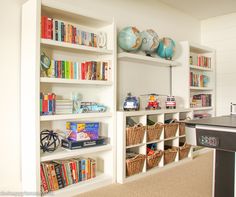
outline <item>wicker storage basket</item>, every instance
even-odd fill
[[[186,158],[188,156],[191,146],[191,145],[184,143],[184,145],[179,147],[179,158],[180,160]]]
[[[151,142],[150,141],[161,139],[160,138],[164,125],[161,123],[157,123],[159,122],[155,123],[154,125],[148,125],[147,128],[147,142]]]
[[[190,120],[192,118],[187,117],[185,120],[179,121],[178,120],[179,128],[179,136],[184,135],[185,135],[185,122],[186,120]]]
[[[166,150],[164,150],[164,163],[165,165],[174,161],[176,157],[178,150],[178,148],[176,147],[165,147]]]
[[[175,136],[179,125],[178,123],[170,123],[168,124],[164,124],[164,136],[165,140],[166,138],[170,138]]]
[[[126,159],[126,175],[129,176],[142,172],[142,171],[144,164],[145,159],[145,155],[139,154],[137,154],[137,155],[131,158]]]
[[[147,156],[147,169],[150,169],[154,167],[158,166],[159,162],[160,162],[163,155],[163,151],[159,150],[158,150],[154,152],[154,154]]]
[[[145,129],[146,127],[144,126],[140,123],[132,127],[127,127],[126,130],[126,146],[138,144],[142,142],[143,140]]]

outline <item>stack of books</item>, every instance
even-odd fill
[[[56,114],[72,114],[73,112],[73,101],[71,100],[56,100]]]
[[[72,184],[73,184],[90,179],[96,177],[96,162],[94,159],[90,158],[74,158],[76,159],[62,160],[58,161],[42,162],[40,167],[41,185],[41,191],[42,193],[46,193],[60,189]]]
[[[56,94],[52,93],[48,93],[46,94],[41,92],[40,95],[40,115],[54,115],[55,113],[55,108]]]

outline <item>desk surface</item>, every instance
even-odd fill
[[[187,126],[189,124],[196,125],[198,124],[199,125],[217,126],[226,127],[236,128],[236,115],[230,115],[226,116],[221,116],[209,118],[200,119],[194,120],[190,120],[186,122]]]

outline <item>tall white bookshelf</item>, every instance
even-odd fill
[[[180,107],[184,107],[191,108],[194,112],[194,114],[205,113],[212,115],[210,116],[215,116],[215,57],[215,50],[206,46],[189,42],[187,41],[183,41],[179,43],[178,50],[183,51],[179,55],[177,60],[182,63],[182,66],[173,68],[172,83],[173,91],[173,95],[177,96],[177,101],[180,105]],[[211,104],[208,106],[195,106],[191,105],[193,98],[192,100],[193,95],[197,95],[198,94],[207,94],[211,95]],[[204,75],[208,77],[208,81],[205,85],[199,84],[193,85],[190,78],[190,73],[194,73],[199,76]],[[212,60],[208,66],[199,66],[198,58],[203,56]],[[189,60],[191,56],[192,60]]]
[[[97,169],[97,177],[74,184],[47,194],[45,195],[66,196],[71,196],[103,186],[115,182],[116,150],[116,66],[116,28],[114,20],[106,21],[98,18],[100,17],[93,18],[73,7],[55,1],[43,0],[28,0],[22,7],[22,26],[21,49],[21,123],[22,145],[21,149],[22,153],[22,181],[23,191],[32,192],[34,196],[40,195],[40,163],[47,161],[84,157],[90,157],[96,159]],[[75,150],[68,150],[60,148],[51,153],[43,153],[40,149],[40,131],[44,129],[56,129],[65,130],[65,126],[66,122],[71,120],[76,121],[97,121],[101,123],[101,132],[100,134],[109,138],[109,143],[103,146],[87,148]],[[43,51],[52,59],[64,59],[70,61],[100,61],[109,60],[111,63],[111,74],[109,80],[105,81],[93,80],[81,80],[40,77],[40,55]],[[106,48],[93,47],[69,43],[46,39],[41,39],[40,21],[42,15],[67,22],[78,26],[92,32],[105,32],[107,36],[107,43]],[[88,101],[101,103],[108,107],[107,112],[101,113],[66,114],[60,115],[48,115],[40,116],[40,92],[53,92],[62,99],[70,99],[73,92],[81,93],[83,96],[83,101]]]

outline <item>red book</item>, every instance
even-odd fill
[[[48,191],[48,188],[47,183],[43,169],[42,164],[40,166],[40,170],[41,182],[44,194],[45,193],[49,192]]]
[[[46,31],[47,29],[46,33],[46,37],[49,39],[52,39],[52,30],[53,24],[52,26],[53,20],[51,18],[47,18],[47,24]]]
[[[61,69],[62,71],[61,61],[58,61],[57,67],[58,66],[57,70],[57,74],[58,78],[62,78],[62,74]]]
[[[81,79],[84,80],[85,80],[85,63],[81,63]]]
[[[46,38],[46,25],[47,17],[46,16],[42,16],[41,19],[41,38]]]
[[[70,69],[71,67],[70,72],[70,78],[73,79],[74,79],[74,67],[73,62],[70,62],[70,66],[71,64]]]

